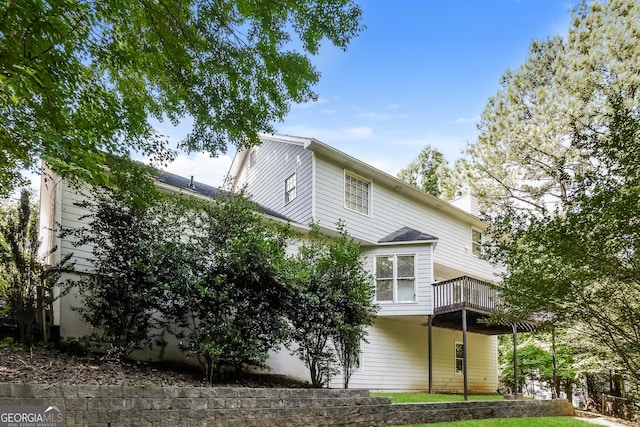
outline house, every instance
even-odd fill
[[[490,325],[482,322],[495,306],[498,295],[487,283],[496,280],[495,269],[480,257],[482,234],[487,225],[477,217],[477,202],[469,196],[458,199],[451,204],[423,192],[316,139],[277,135],[263,135],[261,145],[239,152],[231,165],[232,189],[244,188],[254,201],[300,224],[316,223],[330,235],[339,220],[344,221],[350,234],[360,242],[365,254],[365,266],[375,277],[375,299],[379,309],[375,324],[369,329],[367,342],[363,343],[359,367],[350,379],[350,387],[378,390],[427,390],[451,393],[494,393],[498,387],[496,335],[513,331],[511,325]],[[271,365],[277,372],[288,373],[296,362],[281,353],[272,358]],[[520,330],[528,330],[528,324],[518,324]]]
[[[231,168],[233,190],[244,187],[266,215],[276,220],[289,222],[300,231],[308,230],[307,226],[315,221],[326,234],[332,234],[339,219],[344,221],[350,234],[361,243],[365,256],[365,267],[375,276],[376,304],[380,307],[375,323],[369,330],[367,342],[363,342],[359,366],[350,379],[350,387],[377,390],[426,390],[453,393],[492,393],[498,389],[496,334],[512,332],[512,325],[490,325],[483,321],[495,306],[498,295],[487,283],[495,280],[495,269],[479,257],[485,224],[474,214],[477,204],[468,196],[451,204],[429,195],[373,167],[315,139],[265,134],[261,145],[237,153]],[[79,189],[54,176],[44,181],[41,191],[41,228],[52,230],[57,223],[69,227],[82,226],[86,212],[73,204],[85,197]],[[56,300],[53,305],[53,329],[62,339],[79,338],[94,332],[72,308],[80,304],[72,292]],[[77,274],[85,274],[92,269],[91,247],[75,246],[71,236],[61,237],[51,231],[43,236],[43,248],[58,247],[49,262],[54,262],[73,251]],[[176,175],[161,173],[156,185],[163,191],[183,193],[206,198],[214,197],[220,190]],[[301,361],[284,350],[272,354],[268,362],[273,372],[304,378],[309,375]],[[180,359],[184,357],[170,337],[165,337],[170,345],[137,356],[146,359]],[[341,378],[335,378],[331,386],[342,387]],[[516,330],[526,330],[527,324],[517,324]]]

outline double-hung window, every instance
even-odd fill
[[[284,202],[286,204],[295,199],[296,195],[297,177],[297,173],[295,172],[291,175],[285,179]]]
[[[482,253],[482,243],[483,237],[482,232],[476,229],[472,229],[471,233],[472,241],[471,243],[472,253],[475,256],[480,256]]]
[[[464,350],[463,343],[457,342],[455,344],[455,373],[458,374],[463,374],[464,368],[463,369],[464,355]]]
[[[379,255],[375,257],[376,267],[376,301],[381,302],[415,302],[416,298],[415,289],[415,255],[411,254],[396,254],[394,255]]]
[[[354,174],[345,171],[344,180],[344,204],[345,208],[352,210],[365,215],[370,215],[371,195],[371,182]]]

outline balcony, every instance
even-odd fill
[[[434,308],[434,314],[444,313],[459,310],[463,308],[469,308],[489,314],[495,310],[499,295],[497,290],[486,282],[466,276],[461,277],[433,284]]]
[[[466,317],[467,331],[472,332],[493,335],[512,333],[514,324],[509,323],[494,323],[490,322],[490,316],[500,304],[500,293],[496,287],[480,280],[466,276],[440,282],[433,283],[433,316],[432,325],[457,330],[462,330],[462,324],[463,310]],[[522,321],[515,324],[518,331],[527,332],[534,330],[536,326],[531,322]]]

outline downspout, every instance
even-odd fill
[[[317,180],[316,171],[316,157],[315,153],[311,150],[311,184],[312,182],[311,195],[312,199],[311,202],[311,222],[316,224],[316,178]]]

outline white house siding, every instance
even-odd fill
[[[431,314],[433,274],[432,273],[431,244],[416,244],[414,245],[396,245],[380,246],[366,249],[364,267],[368,271],[375,275],[375,262],[374,260],[376,255],[415,255],[416,302],[377,302],[379,309],[377,313],[379,316],[394,315],[422,315]]]
[[[497,358],[497,337],[473,333],[467,333],[468,357],[467,365],[468,373],[468,389],[470,393],[495,393],[498,387]],[[455,342],[462,343],[462,332],[448,329],[433,327],[433,392],[463,393],[463,375],[455,373]]]
[[[312,153],[299,144],[293,143],[284,143],[265,139],[261,145],[252,149],[255,153],[255,163],[250,167],[248,159],[238,178],[238,189],[247,184],[247,191],[252,200],[265,207],[272,209],[301,224],[308,225],[312,220],[311,205],[312,189],[312,170],[311,159]],[[296,197],[288,203],[284,204],[285,179],[297,171]]]
[[[428,208],[423,204],[412,200],[397,190],[386,187],[376,182],[375,177],[363,176],[372,180],[371,212],[368,217],[344,207],[344,169],[324,159],[316,153],[316,219],[322,225],[329,227],[340,219],[344,220],[351,235],[366,241],[375,242],[405,226],[433,235],[439,238],[434,254],[434,262],[454,270],[486,280],[494,279],[494,271],[491,265],[471,254],[471,224],[453,217],[433,208]]]
[[[75,206],[76,202],[86,201],[86,197],[82,194],[82,190],[71,186],[67,180],[62,180],[60,184],[61,188],[59,203],[56,204],[60,210],[60,214],[61,224],[67,228],[81,228],[87,226],[89,219],[83,217],[90,212],[86,209]],[[60,255],[63,257],[69,254],[73,254],[71,261],[75,263],[75,270],[79,272],[85,272],[91,270],[93,266],[92,260],[93,258],[91,245],[85,245],[78,247],[74,246],[75,238],[71,236],[67,236],[58,240]]]
[[[369,329],[367,339],[368,343],[363,343],[360,368],[355,371],[350,380],[349,388],[367,388],[373,390],[426,390],[428,386],[428,353],[427,328],[421,325],[427,322],[427,316],[414,316],[410,317],[378,317],[374,325]],[[332,387],[341,387],[342,379],[339,374],[332,383]]]
[[[349,388],[365,388],[373,390],[398,391],[428,391],[428,332],[426,316],[377,317],[376,323],[369,330],[367,341],[362,347],[361,366],[353,374],[350,380]],[[467,336],[469,349],[468,376],[468,388],[470,393],[495,393],[497,389],[497,342],[495,337],[469,333]],[[433,327],[433,391],[445,393],[463,393],[463,375],[455,375],[455,343],[462,341],[461,332]],[[331,383],[332,387],[341,387],[343,378],[339,374]]]

